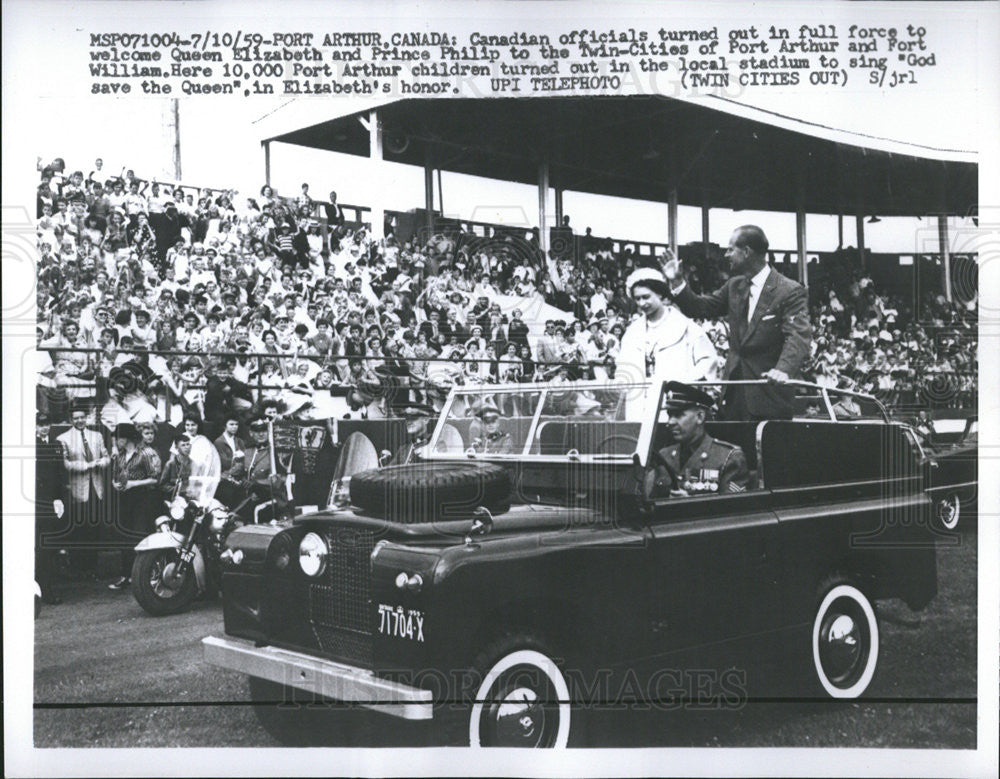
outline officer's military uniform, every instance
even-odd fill
[[[838,419],[843,418],[860,417],[862,413],[862,409],[855,399],[846,395],[833,405],[833,411]]]
[[[409,422],[424,420],[423,432],[397,448],[392,458],[389,462],[390,465],[403,465],[415,462],[417,458],[416,450],[428,444],[432,430],[429,424],[433,409],[429,406],[418,403],[405,401],[395,405],[392,409]]]
[[[479,431],[479,435],[472,440],[470,447],[476,454],[510,454],[513,450],[513,441],[510,435],[499,428],[493,433],[488,432],[487,425],[497,423],[500,416],[498,408],[491,400],[486,400],[476,412],[483,426]]]
[[[416,450],[429,444],[429,437],[425,436],[421,436],[404,444],[397,448],[393,457],[389,464],[394,465],[402,465],[411,463],[416,461]]]
[[[712,438],[702,429],[700,438],[690,444],[690,452],[680,441],[658,451],[661,456],[678,478],[677,488],[688,494],[736,493],[746,491],[749,480],[749,470],[745,454],[738,445]],[[712,397],[699,389],[672,380],[664,386],[664,401],[666,410],[682,410],[693,408],[710,409],[715,405]],[[671,477],[661,463],[656,469],[652,495],[663,496],[670,494],[672,488]]]
[[[679,461],[683,455],[679,442],[662,449],[660,453],[678,476],[679,487],[690,494],[743,492],[747,489],[749,474],[746,458],[741,448],[734,444],[716,439],[706,433],[683,462]],[[663,486],[668,492],[670,485],[669,477],[665,474],[657,478],[658,492],[663,492]]]
[[[501,430],[497,430],[494,434],[490,434],[484,429],[481,435],[473,440],[472,445],[473,450],[478,454],[508,454],[513,452],[513,441],[511,435]]]

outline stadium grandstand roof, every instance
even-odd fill
[[[352,112],[329,116],[330,101],[295,100],[260,120],[261,139],[362,156],[369,155],[369,132],[359,119],[376,108],[383,122],[385,160],[537,186],[540,160],[549,160],[551,186],[565,190],[665,202],[675,186],[682,206],[793,212],[801,205],[807,213],[913,216],[971,213],[978,201],[976,152],[925,146],[833,128],[715,97],[628,96],[602,97],[404,99],[381,103],[352,101]]]

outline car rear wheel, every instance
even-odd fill
[[[814,669],[818,680],[825,692],[833,698],[846,699],[856,698],[863,694],[871,682],[877,666],[879,651],[879,629],[877,619],[871,602],[855,585],[841,577],[824,587],[815,615],[812,633],[812,652]]]
[[[958,526],[961,513],[961,505],[960,500],[957,494],[952,493],[939,499],[935,508],[938,521],[945,530],[955,530]]]

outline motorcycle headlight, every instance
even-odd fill
[[[181,520],[184,516],[187,504],[183,499],[179,498],[173,501],[170,505],[170,516],[175,520]]]
[[[326,543],[318,534],[309,532],[305,535],[300,543],[299,550],[299,560],[301,569],[307,576],[314,577],[321,575],[325,569],[328,550]]]
[[[225,525],[229,518],[228,512],[221,510],[213,510],[211,513],[211,527],[214,532],[221,533]]]

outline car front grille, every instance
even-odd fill
[[[374,535],[371,531],[337,528],[326,532],[325,537],[329,550],[326,569],[319,581],[309,585],[309,618],[319,649],[341,660],[370,668],[373,661],[373,621],[371,603],[371,557],[374,547]]]

